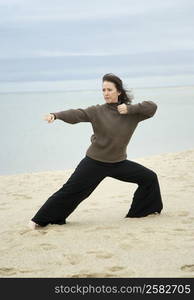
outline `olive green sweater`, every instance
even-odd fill
[[[100,105],[99,104],[90,106],[86,108],[70,109],[63,111],[53,113],[55,118],[71,124],[75,124],[81,122],[90,122],[93,128],[94,133],[91,137],[91,144],[87,150],[86,155],[96,160],[104,162],[118,162],[127,159],[127,146],[133,134],[133,133],[139,122],[152,117],[155,113],[157,109],[156,103],[149,101],[145,101],[135,104],[127,104],[128,114],[120,114],[117,109],[117,106],[121,103],[107,103]]]

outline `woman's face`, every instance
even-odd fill
[[[105,81],[104,81],[102,85],[102,89],[104,98],[107,103],[114,103],[118,102],[118,97],[121,93],[117,91],[117,89],[114,83],[113,82]]]

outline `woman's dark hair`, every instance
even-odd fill
[[[122,93],[118,96],[118,100],[122,105],[122,103],[129,104],[132,102],[133,96],[131,92],[132,91],[125,88],[124,88],[122,80],[117,76],[112,73],[108,73],[104,75],[102,81],[108,81],[114,83],[119,93],[120,92]]]

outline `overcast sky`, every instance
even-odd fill
[[[134,76],[146,76],[157,74],[161,75],[170,74],[193,74],[194,48],[194,0],[105,0],[92,1],[86,0],[73,1],[65,0],[0,0],[0,60],[1,68],[0,81],[51,80],[95,78],[100,74],[106,72],[119,72],[125,75]]]

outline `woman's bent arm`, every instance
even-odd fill
[[[143,102],[135,104],[129,104],[127,105],[128,109],[128,114],[137,114],[138,116],[138,121],[141,121],[152,117],[155,113],[157,109],[157,104],[152,101],[143,101]]]

